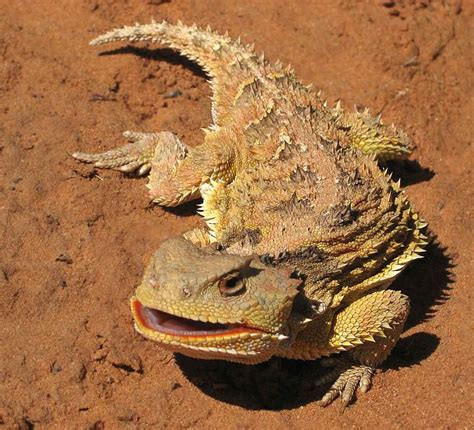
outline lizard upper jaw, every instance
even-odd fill
[[[205,336],[209,337],[214,336],[218,337],[224,335],[237,334],[243,332],[248,332],[265,333],[260,330],[237,324],[225,324],[197,321],[172,315],[163,311],[145,306],[136,299],[132,301],[132,305],[139,324],[153,331],[178,337],[191,337],[195,336],[200,337]]]

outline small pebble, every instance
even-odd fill
[[[56,259],[56,261],[64,262],[64,263],[68,264],[72,264],[73,261],[71,257],[66,253],[61,253]]]
[[[62,370],[62,368],[60,364],[55,361],[55,363],[54,361],[50,367],[51,372],[55,374],[61,372]]]
[[[165,94],[164,98],[174,98],[178,97],[182,95],[182,91],[178,90],[180,89],[176,89],[171,91],[166,94]]]

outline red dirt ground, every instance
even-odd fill
[[[2,245],[0,250],[1,314],[0,421],[4,428],[170,428],[261,429],[302,428],[470,428],[474,425],[473,389],[472,226],[473,189],[472,182],[473,94],[473,2],[416,0],[384,1],[229,1],[33,0],[28,2],[0,0],[0,142],[1,178],[0,222]],[[193,65],[167,50],[119,45],[98,49],[88,48],[88,41],[103,31],[136,21],[147,23],[152,17],[213,27],[252,42],[271,59],[291,63],[303,81],[321,89],[332,103],[340,97],[344,106],[368,106],[408,132],[417,146],[412,161],[390,165],[437,239],[429,248],[426,258],[410,266],[394,285],[412,296],[413,308],[405,333],[368,394],[362,395],[341,415],[337,404],[322,410],[315,402],[324,392],[312,382],[321,371],[318,364],[277,360],[255,367],[175,357],[134,332],[127,299],[140,280],[144,262],[163,240],[199,224],[192,205],[174,211],[149,205],[144,181],[74,163],[68,154],[78,149],[96,151],[120,145],[122,130],[171,130],[188,143],[198,144],[210,119],[209,90],[203,74]]]

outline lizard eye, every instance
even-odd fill
[[[234,274],[226,277],[220,280],[218,284],[219,290],[224,297],[234,296],[241,293],[245,290],[245,281],[241,278],[238,277],[238,274]]]

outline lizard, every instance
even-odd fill
[[[408,296],[388,287],[411,261],[421,258],[428,240],[424,232],[426,224],[410,205],[400,185],[379,164],[408,157],[414,147],[406,134],[364,110],[345,111],[339,103],[331,107],[318,92],[298,81],[293,69],[256,54],[253,47],[207,28],[155,21],[112,30],[90,41],[93,46],[119,41],[160,43],[196,62],[210,76],[212,124],[204,129],[203,143],[191,148],[169,131],[149,133],[125,131],[126,145],[98,154],[78,152],[71,155],[82,162],[148,177],[149,196],[156,204],[170,208],[201,197],[198,213],[204,217],[203,227],[186,232],[182,238],[164,242],[149,262],[141,282],[130,302],[137,331],[167,349],[201,359],[218,359],[249,364],[259,363],[274,357],[309,360],[329,357],[335,367],[322,378],[332,384],[319,403],[326,407],[339,396],[345,408],[358,390],[365,393],[370,387],[375,369],[386,359],[401,334],[410,308]]]

